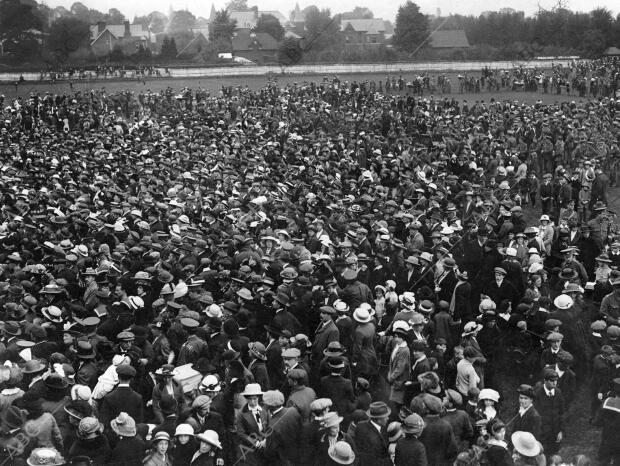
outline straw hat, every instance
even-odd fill
[[[511,439],[515,450],[520,454],[526,457],[535,457],[540,454],[541,450],[540,443],[536,439],[532,433],[528,432],[521,431],[517,431],[512,434]]]

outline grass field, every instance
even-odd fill
[[[148,90],[157,91],[171,87],[176,90],[186,86],[193,90],[200,87],[210,90],[212,94],[220,90],[222,86],[248,86],[252,89],[259,89],[267,83],[267,76],[241,76],[243,77],[212,78],[151,78],[144,81],[139,80],[118,80],[74,81],[73,90],[87,91],[93,89],[105,89],[109,92],[125,90],[130,90],[136,93]],[[488,101],[493,97],[497,99],[533,103],[540,99],[547,104],[565,101],[580,101],[579,96],[520,92],[502,91],[498,93],[487,92],[460,94],[458,90],[458,81],[456,73],[448,73],[452,86],[453,92],[449,94],[435,94],[435,96],[448,97],[471,102],[478,100]],[[46,82],[27,82],[19,85],[17,90],[13,84],[0,83],[0,93],[7,97],[26,96],[31,92],[43,93],[47,92],[58,93],[71,93],[69,82],[60,82],[53,84]],[[381,74],[364,73],[340,75],[341,81],[381,81],[385,82],[386,74]],[[285,75],[276,77],[281,86],[288,83],[321,82],[323,76],[298,76]],[[402,73],[404,80],[411,80],[414,74],[410,73]],[[479,72],[470,75],[479,76]],[[425,92],[424,96],[428,97],[429,93]]]
[[[258,89],[267,83],[267,77],[258,77],[214,78],[149,79],[144,82],[140,81],[116,81],[74,82],[73,90],[87,91],[94,88],[113,92],[123,90],[130,90],[136,93],[147,90],[158,91],[170,86],[176,90],[186,86],[192,89],[201,87],[216,92],[224,85],[247,86],[253,89]],[[578,396],[568,416],[565,438],[560,453],[565,462],[572,461],[577,454],[584,454],[595,460],[599,439],[599,431],[589,426],[589,400],[587,390],[588,379],[583,378]],[[465,99],[469,102],[480,101],[489,101],[492,97],[498,100],[506,100],[533,103],[540,99],[546,104],[565,101],[585,101],[576,96],[535,93],[505,92],[496,93],[462,94],[455,92],[448,94],[436,94],[436,96],[454,98],[460,101]],[[501,390],[500,415],[506,421],[513,417],[517,410],[517,400],[516,387],[525,381],[516,379],[509,367],[501,376]],[[4,94],[7,98],[13,98],[19,95],[26,96],[31,92],[71,93],[70,84],[63,82],[54,84],[27,82],[15,89],[14,85],[0,84],[0,94]],[[278,82],[282,85],[287,83],[321,82],[322,76],[278,76]],[[339,76],[342,81],[386,80],[384,74],[351,74]],[[615,188],[609,193],[610,209],[620,211],[619,190]],[[525,214],[529,224],[536,224],[541,211],[527,208]],[[454,89],[457,81],[455,74],[450,76]],[[411,79],[412,74],[402,73],[406,80]],[[382,386],[380,392],[388,387]]]

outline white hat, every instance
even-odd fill
[[[559,309],[568,309],[573,306],[574,303],[572,298],[569,296],[565,294],[561,294],[555,298],[554,303],[555,307]]]
[[[244,390],[241,394],[241,395],[246,397],[251,396],[262,396],[263,394],[260,384],[256,383],[251,383],[246,385]]]
[[[482,325],[478,324],[475,322],[471,321],[471,322],[466,323],[463,330],[462,337],[473,334],[481,330],[482,329]]]
[[[550,219],[548,215],[545,214],[540,217],[540,221],[550,221]]]
[[[532,264],[531,264],[528,270],[528,273],[533,274],[538,272],[539,271],[544,269],[543,265],[541,263],[537,262],[536,262]]]
[[[411,330],[409,325],[406,321],[402,320],[398,320],[393,323],[392,328],[393,331],[400,330],[407,332]]]
[[[128,298],[130,306],[134,309],[142,309],[144,306],[144,302],[142,298],[137,296],[131,296]]]
[[[361,323],[366,323],[370,322],[372,318],[369,311],[365,309],[361,308],[359,308],[354,311],[353,316],[354,320]]]
[[[174,435],[174,436],[185,435],[194,436],[194,431],[193,427],[189,424],[183,423],[184,424],[179,424],[176,428]]]
[[[509,247],[507,248],[506,249],[506,255],[512,257],[516,257],[517,253],[517,251],[515,248]]]
[[[484,400],[486,399],[491,400],[497,403],[499,400],[500,396],[498,392],[492,389],[486,388],[485,388],[481,390],[478,396],[479,401],[480,400]]]
[[[196,435],[196,438],[201,441],[209,444],[219,449],[222,449],[222,446],[219,440],[219,435],[214,430],[208,430],[204,432]]]

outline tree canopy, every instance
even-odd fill
[[[408,52],[413,52],[428,39],[429,33],[429,21],[427,16],[421,13],[419,6],[408,0],[405,4],[400,6],[396,18],[395,30],[393,38],[393,43],[397,49]]]
[[[214,42],[231,41],[236,25],[236,20],[231,19],[227,10],[221,10],[216,13],[214,20],[210,26],[209,31],[209,40]]]
[[[264,32],[269,34],[279,41],[284,37],[285,31],[280,22],[276,17],[270,14],[264,14],[260,16],[254,29],[255,32]]]
[[[37,32],[42,30],[43,24],[40,18],[35,14],[36,10],[29,4],[23,3],[19,0],[0,0],[0,39],[1,51],[8,54],[17,56],[22,55],[31,55],[37,44],[36,40]]]

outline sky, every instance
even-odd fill
[[[217,10],[223,8],[228,0],[178,0],[174,1],[166,0],[133,0],[122,2],[118,0],[81,0],[86,6],[105,12],[112,8],[117,8],[129,19],[133,19],[134,15],[143,15],[155,10],[168,14],[171,4],[174,10],[187,9],[197,16],[208,17],[212,3]],[[506,7],[512,8],[530,15],[537,11],[539,6],[546,9],[550,9],[557,4],[557,0],[466,0],[458,2],[451,0],[417,0],[416,2],[425,14],[436,14],[438,7],[443,15],[454,14],[477,15],[484,11],[495,10]],[[373,11],[375,17],[394,21],[398,7],[406,0],[340,0],[336,3],[332,0],[303,0],[299,2],[300,9],[313,4],[321,8],[330,8],[333,14],[351,10],[356,6],[368,7]],[[580,11],[590,11],[598,7],[606,7],[616,16],[620,11],[620,2],[616,0],[567,0],[563,3],[570,9]],[[260,10],[278,10],[287,17],[294,6],[294,0],[262,0],[258,1],[248,0],[250,6],[257,4]],[[75,0],[43,0],[51,8],[61,5],[68,9]]]

